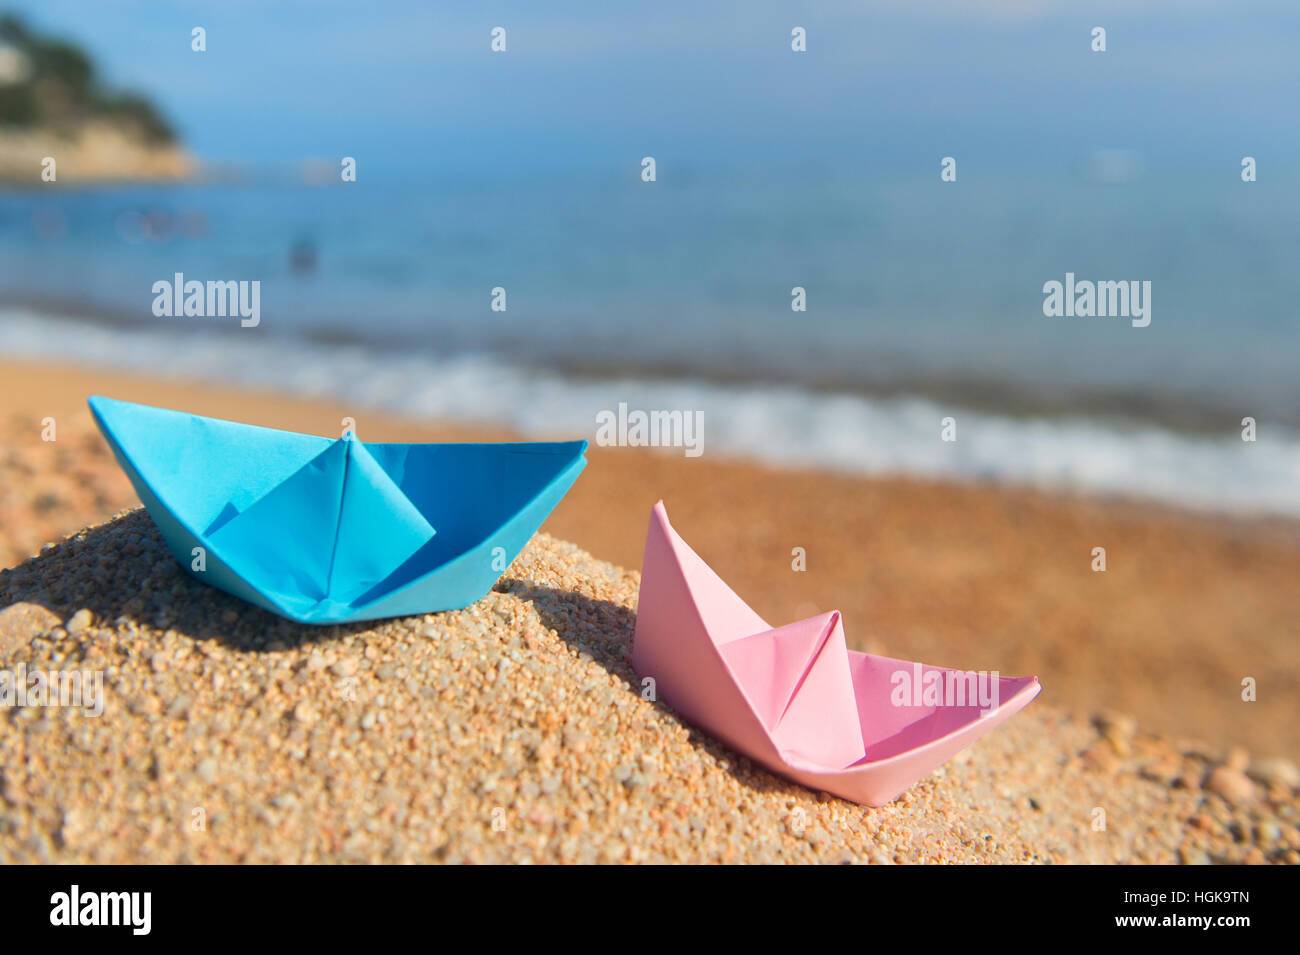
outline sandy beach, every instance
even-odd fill
[[[334,435],[349,415],[363,440],[504,440],[512,434],[380,417],[358,408],[82,369],[0,362],[5,449],[0,469],[0,599],[0,664],[105,669],[105,714],[94,721],[64,709],[19,709],[0,721],[0,857],[15,861],[1184,861],[1300,862],[1295,725],[1300,713],[1300,527],[1285,522],[1234,520],[1141,504],[994,487],[772,470],[742,462],[593,447],[586,473],[490,596],[464,611],[355,627],[312,629],[290,624],[188,579],[165,552],[130,488],[89,420],[84,397],[94,393],[294,430]],[[871,811],[779,780],[638,697],[629,660],[641,550],[650,508],[661,497],[689,542],[768,620],[783,622],[839,608],[852,647],[930,663],[1040,676],[1045,690],[1028,709],[887,808]],[[1241,701],[1242,678],[1257,680],[1258,701]],[[1107,548],[1107,571],[1090,569],[1095,546]],[[43,419],[54,418],[58,440],[41,441]],[[805,549],[807,571],[792,570],[792,549]],[[1098,806],[1106,811],[1106,829],[1092,828]]]

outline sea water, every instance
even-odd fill
[[[282,183],[13,192],[0,195],[0,344],[6,357],[68,358],[161,374],[270,386],[374,408],[592,438],[602,414],[616,408],[681,409],[707,418],[705,452],[858,472],[1000,480],[1149,497],[1203,508],[1300,514],[1300,325],[1294,315],[1293,225],[1300,210],[1300,185],[1241,181],[1215,170],[1105,183],[1068,170],[940,184],[935,177],[773,170],[702,169],[650,185],[611,169],[503,180],[470,176],[314,188]],[[1044,285],[1069,274],[1099,281],[1150,283],[1150,322],[1044,315]],[[243,328],[238,318],[155,316],[153,285],[178,273],[189,280],[260,283],[260,322]],[[955,419],[957,441],[940,441],[941,420]],[[1255,443],[1240,439],[1246,416],[1258,423]]]

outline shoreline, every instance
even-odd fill
[[[1225,415],[1231,419],[1239,402],[1208,401],[1192,387],[1158,393],[1079,387],[1059,394],[1051,381],[1017,381],[1015,384],[987,376],[960,376],[952,368],[909,366],[894,374],[876,368],[869,381],[845,375],[809,375],[805,369],[755,365],[747,371],[698,362],[691,356],[649,358],[631,363],[606,343],[580,356],[561,351],[541,353],[540,360],[533,342],[515,342],[508,336],[490,341],[490,349],[480,353],[471,346],[484,340],[483,334],[457,339],[454,330],[444,329],[444,336],[453,343],[447,357],[481,357],[533,372],[549,372],[575,383],[608,383],[610,380],[655,381],[671,387],[698,387],[701,385],[743,391],[760,387],[806,395],[811,398],[846,398],[876,403],[918,402],[1020,424],[1039,422],[1092,426],[1120,433],[1149,430],[1189,439],[1212,439],[1224,437]],[[13,290],[0,295],[0,314],[31,315],[43,321],[147,336],[158,327],[158,318],[138,304]],[[292,334],[279,333],[275,343],[289,349],[343,347],[371,351],[376,357],[400,355],[425,340],[409,328],[398,328],[384,338],[327,321],[322,329],[289,325]],[[1300,435],[1300,411],[1287,410],[1289,406],[1268,407],[1263,414],[1288,437]],[[58,362],[59,358],[39,353],[14,356],[16,361]],[[154,185],[212,185],[203,181],[161,182]],[[1227,433],[1236,433],[1235,420],[1226,420]],[[153,292],[140,301],[151,303]],[[215,327],[202,332],[220,334]],[[1300,522],[1300,508],[1292,517]]]
[[[696,458],[637,449],[591,447],[590,465],[542,529],[620,567],[638,569],[650,508],[662,497],[684,537],[763,617],[778,624],[839,608],[851,647],[937,665],[1041,677],[1044,702],[1081,715],[1110,710],[1134,715],[1152,731],[1220,746],[1244,745],[1261,755],[1300,759],[1300,743],[1289,730],[1300,717],[1300,598],[1293,583],[1300,574],[1300,522],[1208,515],[1138,502],[909,478],[875,478],[765,466],[708,455]],[[433,423],[253,390],[167,381],[70,365],[0,361],[4,413],[0,423],[11,436],[0,550],[10,561],[139,502],[91,424],[84,397],[94,393],[290,430],[330,435],[350,415],[367,441],[514,440],[511,430]],[[39,422],[48,415],[59,422],[59,442],[41,443]],[[1239,684],[1252,675],[1261,687],[1257,703],[1241,703]],[[1107,547],[1107,572],[1090,570],[1094,546]],[[807,570],[792,570],[794,547],[804,547]]]
[[[815,393],[787,386],[731,385],[711,381],[628,377],[579,377],[482,351],[379,348],[359,345],[349,337],[299,339],[277,333],[272,315],[252,331],[183,319],[124,326],[71,319],[55,322],[35,312],[14,309],[0,323],[0,348],[17,361],[121,369],[123,374],[277,393],[275,400],[321,400],[370,409],[373,418],[460,422],[535,437],[589,433],[597,416],[621,401],[640,409],[688,409],[705,418],[707,454],[777,470],[805,470],[884,480],[903,474],[910,480],[1032,490],[1054,496],[1085,495],[1119,504],[1154,505],[1267,522],[1300,521],[1295,465],[1300,438],[1271,418],[1261,418],[1258,443],[1244,441],[1230,414],[1216,438],[1084,417],[1045,419],[986,414],[917,397],[878,400],[860,395]]]

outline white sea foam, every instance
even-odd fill
[[[1300,517],[1300,436],[1261,423],[1258,442],[1244,443],[1230,421],[1222,438],[1183,434],[1147,426],[1122,426],[1083,418],[1023,419],[980,413],[918,399],[881,400],[846,394],[818,394],[793,388],[634,378],[575,379],[474,354],[441,357],[378,354],[362,347],[310,344],[231,329],[229,333],[178,335],[175,328],[116,328],[10,308],[0,312],[0,352],[7,357],[71,361],[168,377],[256,386],[309,397],[328,397],[372,409],[434,419],[507,426],[534,437],[594,437],[597,413],[626,401],[631,408],[702,410],[705,453],[863,474],[899,474],[961,480],[983,480],[1146,498],[1203,510]],[[941,419],[956,418],[957,441],[940,441]]]

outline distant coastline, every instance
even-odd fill
[[[149,99],[134,92],[109,89],[100,81],[90,55],[72,43],[32,31],[14,16],[0,16],[0,185],[29,187],[110,183],[186,181],[195,175],[196,163],[180,143],[170,123]]]
[[[195,179],[198,164],[184,148],[176,144],[150,144],[133,137],[130,133],[107,122],[89,122],[71,134],[45,130],[5,130],[0,138],[0,185],[37,188],[64,185],[80,186],[101,184],[186,182]],[[57,177],[52,181],[41,179],[46,156],[56,160]]]

